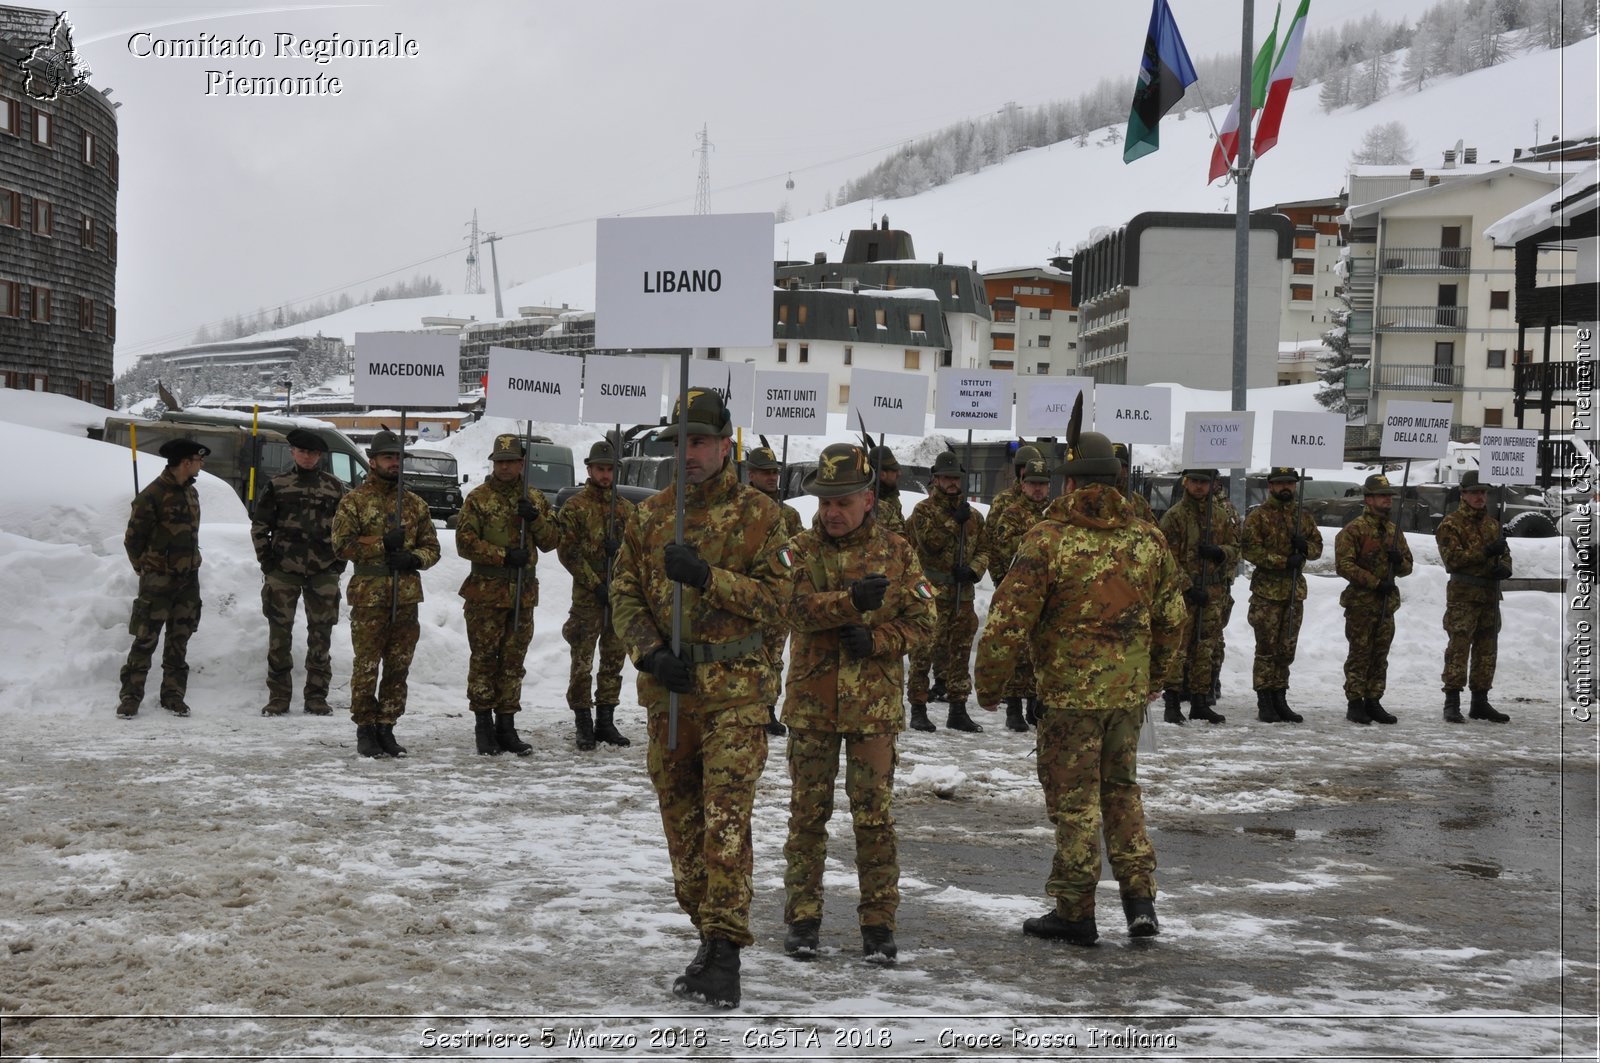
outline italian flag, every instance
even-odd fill
[[[1270,75],[1270,83],[1256,135],[1254,152],[1258,157],[1277,142],[1279,128],[1298,63],[1302,46],[1305,22],[1310,0],[1301,0],[1298,9]]]
[[[1235,99],[1220,131],[1212,154],[1208,179],[1208,184],[1227,173],[1238,152],[1239,133],[1242,91],[1240,97]],[[1280,11],[1276,13],[1272,30],[1255,58],[1252,69],[1251,102],[1250,120],[1267,100],[1269,80],[1273,68]],[[1261,153],[1258,146],[1256,154]]]

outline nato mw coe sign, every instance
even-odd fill
[[[422,333],[356,333],[353,377],[354,401],[362,405],[399,408],[456,407],[459,400],[459,341],[457,337]]]
[[[774,215],[766,213],[599,219],[597,226],[595,345],[601,348],[719,347],[770,347],[773,341]]]
[[[1197,412],[1189,411],[1185,418],[1183,460],[1186,467],[1217,468],[1245,467],[1251,465],[1254,411]]]
[[[1450,404],[1407,401],[1390,401],[1385,411],[1380,452],[1382,457],[1435,459],[1445,457],[1450,439],[1452,408]]]

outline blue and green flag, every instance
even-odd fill
[[[1125,138],[1123,162],[1127,163],[1159,149],[1158,120],[1184,97],[1185,90],[1197,77],[1167,0],[1155,0]]]

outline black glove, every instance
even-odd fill
[[[1304,537],[1297,535],[1291,536],[1290,546],[1291,552],[1296,554],[1305,555],[1308,551],[1308,545],[1307,541]]]
[[[421,567],[421,559],[415,554],[409,551],[401,550],[388,551],[386,558],[387,567],[393,572],[411,572],[418,571]]]
[[[963,526],[970,520],[973,511],[969,503],[964,500],[956,505],[952,511],[952,515],[958,526]]]
[[[1396,571],[1401,567],[1403,560],[1403,554],[1397,549],[1390,549],[1385,552],[1391,572]]]
[[[603,548],[606,559],[614,558],[620,549],[620,542],[616,539],[610,536],[606,536],[603,541]]]
[[[382,544],[386,553],[392,553],[401,549],[404,544],[404,537],[403,530],[399,528],[392,528],[383,535]]]
[[[1492,578],[1498,580],[1503,580],[1509,578],[1512,573],[1511,567],[1503,563],[1495,565],[1491,573]]]
[[[674,655],[668,647],[663,646],[656,649],[642,662],[646,670],[665,686],[671,692],[683,694],[692,691],[692,669],[690,663]]]
[[[1502,535],[1485,546],[1483,551],[1486,558],[1495,558],[1507,552],[1508,545],[1504,536]]]
[[[666,573],[669,579],[698,588],[703,589],[709,580],[710,574],[710,565],[699,557],[696,548],[690,545],[673,543],[666,546],[663,552]]]
[[[595,586],[593,591],[596,602],[603,607],[607,606],[609,602],[610,582],[604,580]]]
[[[1223,562],[1226,558],[1226,553],[1222,548],[1214,544],[1202,543],[1198,548],[1199,556],[1207,561],[1215,563]]]
[[[980,574],[970,566],[963,564],[954,566],[951,571],[952,578],[958,583],[975,584],[980,580]]]
[[[528,498],[524,497],[519,500],[517,508],[518,516],[527,523],[533,523],[539,520],[542,512],[539,507]]]
[[[1197,608],[1203,607],[1209,600],[1209,593],[1202,587],[1191,587],[1183,592],[1184,601],[1192,607]]]
[[[524,568],[530,561],[530,551],[524,546],[506,548],[504,566],[512,568]]]
[[[276,570],[281,567],[283,555],[283,548],[275,545],[268,548],[266,557],[260,563],[261,570],[265,574]]]
[[[872,630],[864,625],[848,625],[838,629],[841,646],[854,658],[864,658],[872,655],[874,648],[874,640]]]
[[[1298,570],[1303,567],[1306,560],[1304,553],[1295,552],[1288,555],[1287,562],[1287,567],[1292,570]]]
[[[1380,581],[1375,589],[1381,596],[1387,596],[1398,593],[1397,583],[1391,578],[1387,578]]]
[[[853,581],[849,588],[851,602],[857,610],[864,613],[882,606],[889,583],[887,577],[881,574],[870,574],[863,578]]]

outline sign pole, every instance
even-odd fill
[[[605,553],[605,580],[608,586],[613,577],[616,553],[616,514],[618,487],[622,471],[621,441],[622,436],[620,423],[616,423],[611,441],[613,452],[613,480],[609,502],[605,542],[603,546]],[[603,628],[610,629],[612,617],[609,593],[603,607]]]
[[[786,433],[783,437],[782,454],[780,461],[780,500],[787,498],[787,454],[789,437]]]
[[[529,464],[527,458],[528,437],[531,436],[531,420],[525,423],[523,439],[520,441],[523,454],[523,468],[520,480],[520,492],[518,498],[519,508],[522,501],[526,499],[528,490],[528,476]],[[515,583],[513,613],[513,631],[520,625],[520,604],[523,591],[526,565],[518,568]],[[527,546],[527,519],[519,519],[518,547],[525,550]]]
[[[140,491],[139,477],[137,463],[137,452],[136,436],[137,428],[136,424],[130,423],[130,456],[132,461],[133,475],[136,497]]]
[[[679,431],[675,464],[675,522],[674,543],[683,544],[685,524],[686,460],[687,439],[689,375],[691,352],[686,350],[680,357],[679,392]],[[671,651],[675,657],[680,655],[682,640],[682,584],[673,580],[672,596]],[[677,693],[669,691],[667,747],[669,751],[677,751],[679,698]]]
[[[395,514],[394,520],[395,530],[403,532],[402,504],[404,491],[404,466],[407,411],[403,408],[401,412],[399,437],[400,449],[400,460],[397,472]],[[397,616],[398,604],[399,572],[391,570],[391,606],[390,623],[394,622]]]
[[[259,406],[252,404],[252,417],[251,438],[252,460],[249,476],[246,501],[249,509],[253,512],[255,485],[259,456],[258,424]]]

